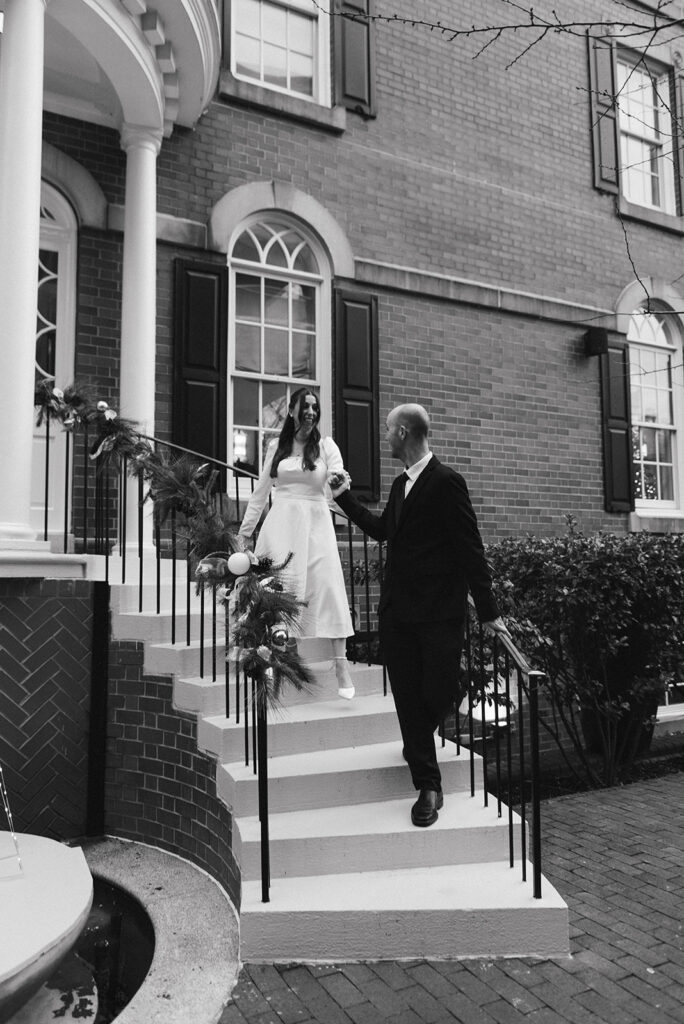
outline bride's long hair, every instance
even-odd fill
[[[297,426],[294,417],[295,410],[301,418],[305,398],[310,395],[315,399],[316,403],[315,411],[316,415],[315,423],[307,439],[303,452],[303,463],[305,469],[314,470],[316,461],[320,454],[320,433],[317,426],[320,421],[320,405],[318,397],[315,392],[308,388],[302,387],[295,391],[291,396],[287,417],[278,438],[278,445],[272,461],[270,476],[276,478],[279,463],[284,459],[289,457],[292,453]]]

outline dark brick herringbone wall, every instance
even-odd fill
[[[83,835],[86,830],[92,625],[92,585],[88,581],[11,579],[0,581],[0,754],[16,830],[62,840]],[[7,827],[0,817],[0,828]]]
[[[143,644],[129,641],[117,641],[110,645],[107,762],[105,789],[105,833],[154,845],[185,857],[203,868],[225,887],[235,905],[240,906],[239,871],[232,853],[232,816],[216,795],[216,762],[197,750],[196,716],[177,711],[172,705],[172,679],[165,676],[143,675]]]

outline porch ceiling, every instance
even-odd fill
[[[45,21],[45,108],[63,115],[119,129],[124,124],[144,127],[170,135],[175,124],[192,127],[206,108],[215,90],[220,64],[220,28],[216,0],[51,0],[47,7]]]

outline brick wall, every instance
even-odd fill
[[[88,741],[91,683],[92,586],[88,581],[11,579],[0,581],[0,755],[16,830],[62,840],[82,836],[87,829]],[[0,813],[0,829],[8,828]]]
[[[143,645],[135,642],[114,642],[110,650],[110,680],[105,819],[106,832],[166,849],[188,859],[206,870],[224,886],[237,907],[240,898],[238,869],[231,851],[232,816],[216,795],[216,762],[197,751],[195,716],[176,711],[172,704],[172,680],[168,677],[143,675]]]

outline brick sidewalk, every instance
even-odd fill
[[[338,964],[319,967],[296,964],[273,966],[243,965],[233,997],[220,1018],[220,1024],[445,1024],[456,1021],[466,1024],[557,1024],[562,1021],[584,1024],[683,1024],[684,1012],[684,772],[619,788],[559,798],[544,803],[544,873],[567,901],[570,909],[571,958],[560,960],[508,959],[443,962],[423,961]]]

